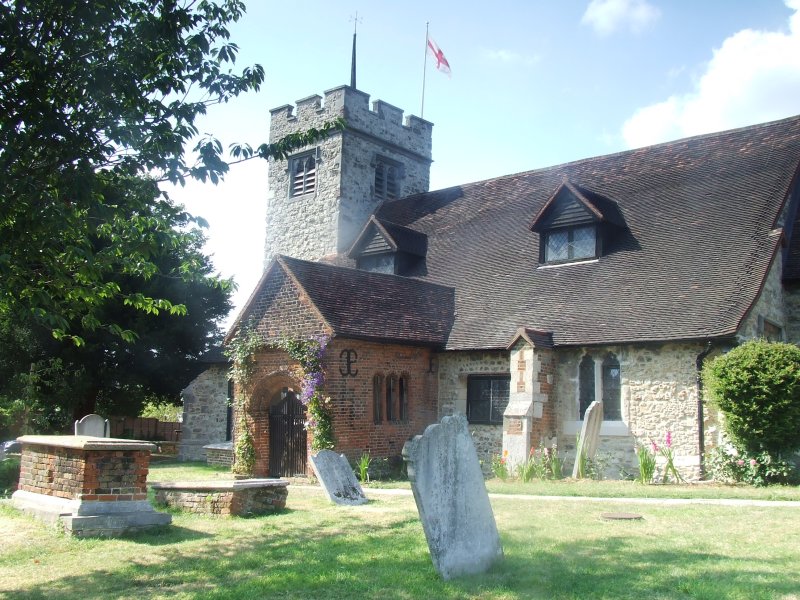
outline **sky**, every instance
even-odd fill
[[[235,70],[257,63],[265,68],[266,78],[261,90],[213,108],[197,123],[201,132],[215,135],[226,147],[233,142],[257,145],[268,140],[270,109],[349,83],[354,16],[358,15],[357,89],[434,123],[431,189],[438,189],[705,133],[749,125],[800,114],[800,0],[556,0],[432,2],[428,0],[372,1],[366,5],[326,0],[283,2],[248,0],[246,15],[231,28],[231,40],[240,48]],[[190,182],[185,187],[165,188],[173,199],[208,222],[206,250],[221,276],[233,277],[239,288],[232,298],[235,306],[224,325],[229,325],[252,292],[263,271],[267,178],[267,162],[255,160],[234,166],[219,185]],[[426,25],[451,66],[451,77],[436,71],[432,59],[427,61],[424,111],[421,103],[426,41]]]

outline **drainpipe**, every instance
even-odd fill
[[[713,348],[713,341],[707,340],[705,349],[697,355],[696,360],[697,409],[698,437],[700,464],[700,478],[705,479],[704,450],[705,441],[704,438],[704,423],[703,388],[702,371],[705,360]]]

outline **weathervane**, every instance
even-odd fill
[[[356,89],[356,47],[357,25],[364,20],[358,17],[358,13],[356,10],[355,16],[350,17],[350,22],[354,23],[353,43],[352,48],[351,75],[351,79],[350,86],[354,89]]]

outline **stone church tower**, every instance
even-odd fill
[[[326,91],[324,100],[317,94],[296,102],[296,112],[289,104],[271,110],[270,142],[275,142],[288,134],[309,129],[340,117],[346,121],[346,130],[335,133],[317,145],[297,151],[287,160],[271,160],[269,166],[265,253],[265,268],[278,253],[307,260],[329,258],[347,251],[373,211],[382,201],[428,191],[432,141],[432,123],[414,116],[407,116],[403,123],[403,111],[380,100],[374,101],[370,110],[369,95],[348,85]]]

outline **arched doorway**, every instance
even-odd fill
[[[307,457],[306,450],[307,439],[305,426],[306,412],[305,407],[300,401],[296,392],[290,388],[284,387],[271,400],[269,414],[269,475],[275,477],[286,477],[305,474]]]

